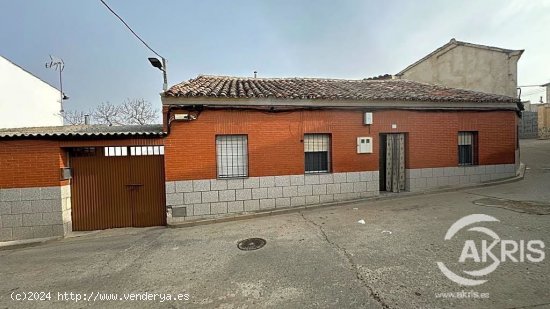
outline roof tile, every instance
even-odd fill
[[[370,101],[388,101],[392,100],[407,101],[463,102],[475,102],[506,103],[517,102],[516,98],[500,95],[460,89],[422,83],[401,79],[365,80],[326,79],[314,78],[256,78],[200,75],[196,78],[173,86],[165,92],[164,96],[183,97],[236,98],[260,98],[293,99],[297,100],[304,99],[351,100]]]

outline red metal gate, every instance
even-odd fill
[[[72,206],[72,218],[73,230],[78,231],[125,227],[136,227],[157,226],[166,224],[163,146],[127,146],[122,147],[97,147],[75,148],[70,151],[70,163],[73,175],[71,182]]]

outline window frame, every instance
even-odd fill
[[[249,161],[249,151],[248,134],[216,134],[214,142],[216,161],[216,178],[219,179],[225,179],[223,180],[232,179],[246,178],[250,177],[249,175],[249,170],[250,166]],[[221,156],[218,152],[218,138],[223,137],[244,137],[244,150],[246,151],[245,155],[245,159],[243,161],[245,165],[245,171],[244,175],[220,175],[221,168],[220,164]]]
[[[459,131],[457,135],[457,158],[458,166],[465,167],[470,166],[474,166],[478,165],[478,157],[479,153],[478,148],[479,150],[478,143],[478,131]],[[461,160],[462,156],[461,146],[469,146],[471,147],[470,151],[470,158],[471,158],[470,162],[463,162],[466,160]],[[465,139],[470,139],[470,144],[461,144]]]
[[[302,140],[304,145],[303,151],[304,155],[304,174],[308,175],[309,174],[324,174],[332,172],[332,134],[328,133],[305,133]],[[326,169],[310,170],[308,171],[307,153],[326,152],[324,151],[306,151],[307,142],[306,140],[307,136],[322,136],[327,138],[326,144],[327,148],[326,153]]]

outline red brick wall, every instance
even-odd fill
[[[249,176],[257,176],[302,174],[304,170],[304,159],[302,138],[304,133],[332,133],[332,172],[340,172],[378,170],[378,151],[379,133],[407,132],[407,168],[443,167],[457,165],[457,131],[479,131],[479,164],[505,164],[514,163],[514,156],[516,132],[516,117],[513,111],[483,112],[431,112],[409,111],[374,111],[374,123],[371,127],[363,125],[363,113],[359,111],[333,110],[269,113],[256,111],[220,110],[216,111],[208,110],[201,113],[198,120],[187,122],[174,121],[171,125],[171,131],[165,142],[166,180],[202,179],[216,178],[215,134],[248,134],[249,154]],[[374,136],[374,154],[356,154],[356,138],[361,136]],[[397,129],[392,129],[391,124],[397,124]]]
[[[160,138],[147,138],[119,139],[113,138],[109,139],[79,140],[75,139],[58,141],[54,140],[24,139],[4,140],[0,140],[0,188],[15,188],[38,187],[68,185],[69,181],[64,181],[60,180],[60,167],[68,166],[67,155],[63,147],[100,146],[150,145],[162,145],[164,139]]]
[[[14,188],[35,187],[58,186],[61,184],[60,179],[60,168],[63,164],[64,157],[58,141],[30,140],[10,140],[8,141],[0,141],[0,188]]]

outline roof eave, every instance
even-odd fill
[[[477,110],[490,109],[516,110],[517,108],[517,102],[499,102],[495,101],[485,102],[455,101],[417,101],[395,100],[338,100],[304,99],[297,100],[287,99],[253,98],[221,98],[187,97],[166,97],[162,100],[164,106],[198,105],[230,107],[239,107],[243,108],[250,107],[293,107],[302,108],[313,107],[336,108],[372,108],[397,109],[401,108],[416,109],[475,109]]]

